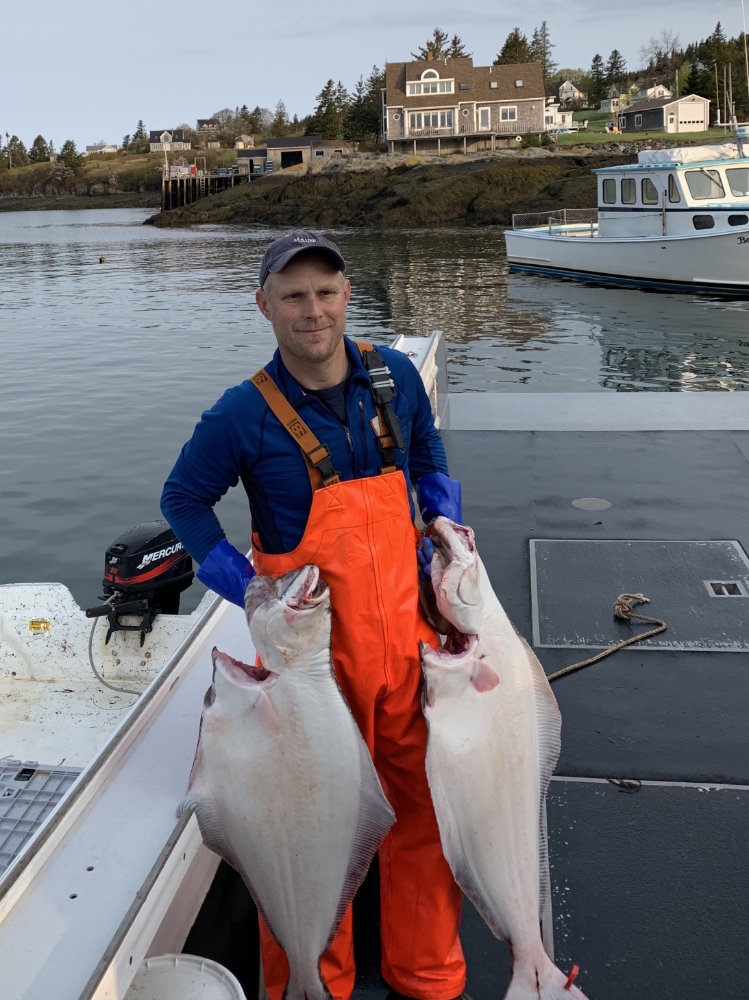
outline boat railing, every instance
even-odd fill
[[[512,214],[512,230],[525,229],[548,229],[549,234],[562,233],[569,235],[581,235],[594,234],[598,224],[598,210],[594,208],[585,209],[562,209],[537,213],[530,213]]]

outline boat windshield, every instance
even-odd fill
[[[712,169],[699,168],[701,169],[686,171],[686,180],[691,196],[697,200],[722,198],[725,194],[719,171]]]
[[[731,192],[735,196],[744,197],[749,196],[749,168],[745,167],[737,167],[735,168],[727,168],[726,173]]]

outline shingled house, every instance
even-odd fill
[[[474,67],[471,57],[386,64],[383,115],[383,132],[390,151],[439,154],[490,151],[500,147],[515,146],[524,133],[544,133],[545,93],[541,63]]]
[[[174,130],[154,131],[149,132],[149,144],[151,152],[155,152],[181,150],[187,150],[191,149],[191,142],[185,139],[183,129],[172,129]]]

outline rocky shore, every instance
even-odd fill
[[[438,226],[510,225],[513,213],[541,211],[561,207],[595,207],[597,186],[591,169],[632,161],[637,153],[632,144],[613,144],[608,149],[579,147],[569,153],[536,149],[461,157],[358,155],[270,174],[183,207],[154,215],[146,221],[158,227],[177,227],[201,224],[230,224],[334,228],[338,227],[415,228]]]

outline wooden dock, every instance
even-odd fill
[[[161,205],[161,212],[189,204],[209,195],[212,195],[241,183],[249,183],[249,174],[240,173],[237,167],[225,167],[214,170],[201,169],[193,164],[185,166],[171,166],[162,170]]]

